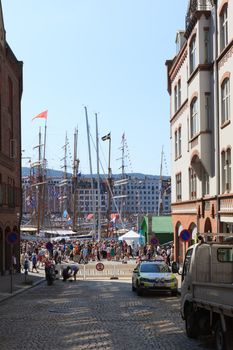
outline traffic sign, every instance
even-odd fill
[[[102,263],[97,263],[96,265],[96,269],[99,271],[103,271],[104,269],[104,264]]]
[[[9,245],[10,244],[16,244],[18,242],[19,238],[19,236],[17,232],[9,232],[6,237],[6,239]]]
[[[156,245],[160,242],[159,241],[157,237],[155,236],[153,236],[150,241],[151,244]]]
[[[183,229],[180,234],[180,238],[183,242],[187,242],[191,239],[192,235],[190,231],[186,229]]]

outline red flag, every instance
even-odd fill
[[[47,119],[48,110],[42,112],[36,116],[31,119],[33,120],[39,118]]]

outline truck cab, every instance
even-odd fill
[[[188,248],[183,265],[181,291],[181,313],[182,317],[185,321],[187,335],[192,338],[196,338],[201,334],[205,334],[214,333],[215,337],[216,349],[221,350],[233,349],[233,244],[229,243],[218,243],[214,242],[208,243],[203,242],[194,245]]]

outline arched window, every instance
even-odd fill
[[[228,4],[226,3],[223,8],[220,15],[220,47],[221,51],[227,46],[228,42]]]
[[[190,44],[189,50],[190,62],[190,75],[193,72],[196,67],[197,62],[196,61],[196,37],[195,35]]]
[[[230,80],[229,78],[225,78],[221,86],[221,105],[222,109],[221,118],[222,124],[228,120],[230,119]]]
[[[198,132],[199,131],[198,120],[198,113],[197,98],[194,98],[191,104],[190,111],[190,120],[191,138],[195,136]]]

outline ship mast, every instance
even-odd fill
[[[41,227],[44,221],[44,198],[45,188],[44,190],[45,180],[45,164],[44,166],[45,160],[45,150],[44,153],[44,158],[42,161],[42,146],[45,146],[40,142],[42,142],[41,127],[39,129],[39,143],[38,145],[34,147],[34,149],[38,148],[38,161],[34,163],[31,164],[31,168],[35,168],[36,170],[36,182],[31,186],[35,187],[35,194],[37,199],[36,203],[37,203],[37,233],[39,236]]]
[[[76,214],[77,202],[77,178],[79,163],[80,162],[78,158],[77,157],[77,151],[78,133],[78,129],[75,129],[74,136],[74,146],[73,165],[73,171],[72,184],[73,202],[73,219],[72,223],[73,231],[77,231],[77,223],[76,218],[77,212]]]
[[[93,238],[96,238],[96,203],[94,189],[94,183],[92,167],[91,151],[90,144],[90,134],[88,116],[87,112],[87,108],[86,106],[84,107],[85,109],[86,122],[87,134],[88,145],[89,161],[90,170],[91,182],[91,191],[92,195],[93,211]]]
[[[64,170],[63,175],[63,179],[60,183],[60,198],[61,208],[60,206],[61,212],[61,217],[63,218],[65,209],[67,212],[67,182],[68,184],[67,177],[67,151],[68,141],[67,134],[66,132],[65,143],[63,147],[62,147],[64,150],[64,157],[60,160],[64,162],[62,167]]]

